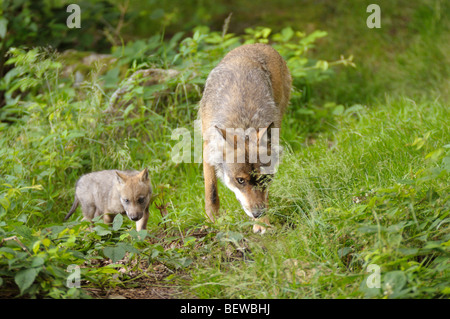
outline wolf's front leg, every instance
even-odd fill
[[[204,153],[203,166],[204,179],[205,191],[205,210],[207,215],[212,222],[216,221],[214,215],[217,215],[220,207],[220,203],[218,193],[217,182],[217,178],[215,172],[214,166],[207,163],[205,159],[205,153]],[[206,148],[204,143],[204,152]]]

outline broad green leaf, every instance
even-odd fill
[[[261,32],[261,34],[263,38],[267,38],[270,34],[272,30],[269,28],[264,28]]]
[[[119,230],[123,223],[123,216],[121,214],[117,214],[115,217],[112,225],[112,229],[115,231]]]
[[[381,295],[381,288],[371,287],[369,287],[367,283],[369,279],[369,276],[366,276],[361,283],[359,289],[359,291],[364,292],[365,296],[365,298],[373,298],[378,296]]]
[[[39,271],[39,269],[33,268],[28,268],[30,269],[19,270],[21,271],[17,272],[14,279],[20,290],[20,293],[23,294],[33,283]]]
[[[45,238],[41,241],[43,245],[47,248],[51,245],[51,240],[47,238]]]
[[[358,112],[362,110],[364,110],[364,106],[359,104],[355,104],[345,110],[344,114],[347,115],[351,115]]]
[[[345,247],[338,249],[338,251],[337,252],[339,257],[342,258],[349,254],[353,250],[349,247]]]
[[[96,231],[97,235],[102,236],[108,235],[112,233],[111,232],[108,228],[103,227],[99,225],[98,225],[93,229]]]
[[[293,29],[290,27],[285,27],[281,32],[281,36],[282,34],[283,41],[287,42],[288,41],[293,37],[294,33]]]
[[[116,262],[124,258],[126,252],[124,248],[120,246],[116,246],[118,247],[105,247],[103,250],[104,255],[112,260],[112,262]]]
[[[337,115],[338,116],[343,114],[344,110],[344,106],[342,105],[338,105],[333,109],[332,113],[333,115]]]
[[[31,264],[31,267],[39,267],[44,265],[45,261],[42,257],[34,257]]]
[[[117,247],[119,247],[123,248],[126,252],[135,253],[139,253],[139,250],[134,247],[130,244],[126,243],[119,243],[118,242]]]
[[[41,241],[37,240],[39,241],[37,241],[33,244],[32,251],[35,253],[33,254],[37,254],[38,250],[39,252]]]
[[[187,267],[194,261],[190,258],[186,257],[183,257],[179,259],[178,262],[181,266],[182,267]]]
[[[443,148],[439,148],[439,149],[433,151],[426,155],[425,159],[427,159],[429,158],[433,161],[437,161],[444,152],[444,150]]]
[[[385,292],[389,293],[390,291],[393,297],[398,297],[398,294],[402,289],[405,285],[407,281],[406,277],[403,271],[397,270],[398,271],[393,271],[386,273],[383,277],[384,285],[383,287]]]
[[[0,199],[0,205],[6,210],[4,211],[8,210],[8,209],[10,206],[10,201],[7,199],[9,198],[3,197],[1,198]]]

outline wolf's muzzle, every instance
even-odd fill
[[[259,207],[257,208],[252,210],[252,214],[254,218],[258,218],[262,216],[265,213],[266,209],[265,205],[261,207]]]

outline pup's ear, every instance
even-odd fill
[[[139,180],[143,182],[147,182],[149,179],[148,169],[146,167],[144,170],[140,172],[138,176],[139,176]]]
[[[124,184],[128,178],[128,176],[117,171],[116,170],[116,175],[117,181],[118,181],[120,185]]]
[[[257,136],[260,143],[260,144],[270,146],[271,144],[271,131],[273,127],[274,129],[274,122],[272,122],[268,127],[259,129]]]

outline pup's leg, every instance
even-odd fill
[[[256,233],[261,232],[259,233],[264,234],[265,233],[267,229],[265,226],[257,224],[254,224],[253,228],[253,232]],[[254,219],[256,222],[265,224],[269,227],[271,226],[268,215],[260,218]]]
[[[93,206],[82,207],[83,211],[83,216],[82,221],[87,221],[91,222],[91,225],[89,227],[90,230],[92,230],[93,226],[92,220],[96,215],[97,217],[99,212],[95,206],[96,205],[91,205]]]
[[[139,231],[147,228],[147,224],[149,216],[149,211],[147,210],[139,221],[136,222],[136,230]]]
[[[205,159],[206,143],[204,143],[203,153],[204,151],[203,162],[204,183],[205,187],[205,210],[207,215],[212,222],[216,221],[215,220],[214,216],[218,213],[220,205],[219,196],[218,197],[217,178],[215,172],[214,166],[207,163]]]
[[[86,203],[82,202],[81,205],[83,216],[83,220],[91,221],[96,215],[97,211],[95,204],[90,203]]]

